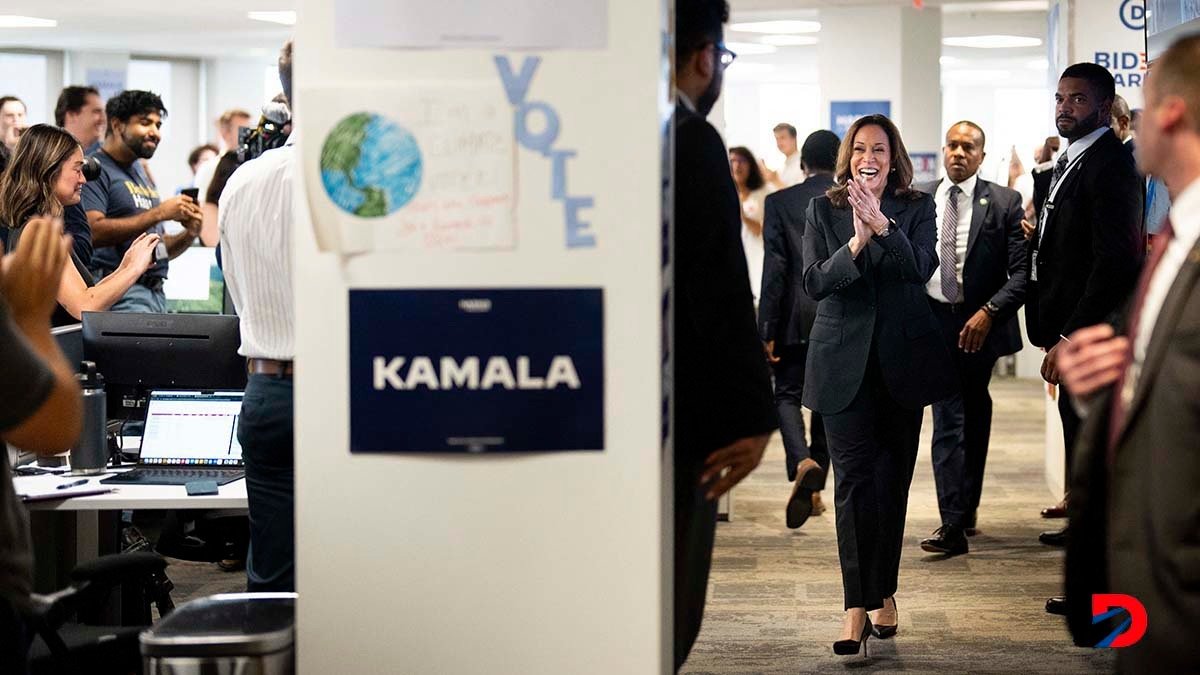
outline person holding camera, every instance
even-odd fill
[[[7,245],[9,250],[16,249],[28,222],[41,214],[62,218],[65,208],[79,203],[85,183],[83,150],[73,136],[59,127],[41,124],[30,128],[23,134],[8,168],[0,179],[0,223],[9,228]],[[56,297],[60,308],[53,317],[53,326],[79,322],[83,311],[105,311],[121,299],[150,266],[160,237],[152,233],[143,233],[133,240],[116,269],[97,284],[74,248],[70,252],[71,264],[63,267]]]
[[[112,307],[113,311],[160,313],[167,311],[163,283],[168,273],[169,259],[178,256],[192,244],[201,227],[201,212],[194,199],[186,194],[161,201],[155,186],[140,161],[152,157],[161,141],[162,119],[167,113],[159,96],[149,91],[129,90],[112,97],[106,105],[108,124],[104,146],[92,156],[100,162],[100,178],[85,185],[82,194],[82,204],[91,227],[95,251],[92,261],[92,271],[100,278],[110,276],[118,270],[125,255],[143,233],[152,233],[160,239],[155,249],[154,262]],[[163,221],[175,220],[184,226],[184,231],[171,235],[166,234]]]

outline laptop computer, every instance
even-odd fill
[[[239,391],[173,391],[155,390],[150,394],[137,467],[133,470],[103,479],[101,483],[156,485],[183,485],[195,481],[215,481],[220,486],[245,476],[241,448],[236,435],[243,394]]]

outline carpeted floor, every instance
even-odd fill
[[[785,527],[783,509],[790,487],[785,481],[782,446],[776,434],[762,466],[735,491],[733,521],[719,524],[704,628],[683,672],[694,674],[845,672],[1050,673],[1093,673],[1111,670],[1111,653],[1072,647],[1061,619],[1043,612],[1045,598],[1060,591],[1062,552],[1037,543],[1037,533],[1065,522],[1041,520],[1037,512],[1052,501],[1043,476],[1043,403],[1038,382],[996,379],[992,388],[995,405],[993,436],[979,521],[980,534],[970,540],[971,553],[946,560],[921,552],[917,543],[939,525],[929,453],[930,418],[926,414],[921,452],[911,492],[898,601],[901,632],[891,641],[868,641],[869,657],[835,657],[829,646],[841,630],[842,596],[832,509],[832,479],[824,496],[830,509],[795,532]],[[211,594],[244,591],[244,571],[223,573],[213,564],[173,561],[168,573],[176,585],[176,603]]]
[[[992,383],[995,410],[992,441],[979,520],[980,534],[970,539],[971,553],[948,559],[924,553],[917,544],[939,525],[929,450],[931,420],[927,411],[920,454],[912,487],[898,593],[899,635],[890,641],[868,641],[869,657],[836,657],[830,647],[840,632],[843,602],[832,508],[796,531],[786,529],[783,510],[788,494],[780,437],[774,436],[762,466],[735,490],[732,522],[719,523],[704,627],[683,673],[793,673],[862,670],[873,672],[1023,673],[1090,673],[1111,671],[1112,653],[1073,647],[1061,618],[1044,613],[1045,598],[1060,592],[1062,552],[1039,544],[1037,534],[1065,523],[1040,519],[1039,510],[1053,501],[1043,477],[1043,403],[1038,382],[1006,379]],[[832,479],[823,498],[832,507]]]

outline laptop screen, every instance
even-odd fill
[[[242,466],[242,453],[236,431],[244,392],[157,391],[153,391],[150,397],[141,448],[140,464],[215,466]]]

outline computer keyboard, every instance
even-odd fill
[[[160,468],[140,467],[127,472],[106,478],[99,482],[106,483],[156,485],[183,485],[195,481],[215,481],[219,486],[235,481],[244,477],[244,471],[223,469],[179,468]]]

